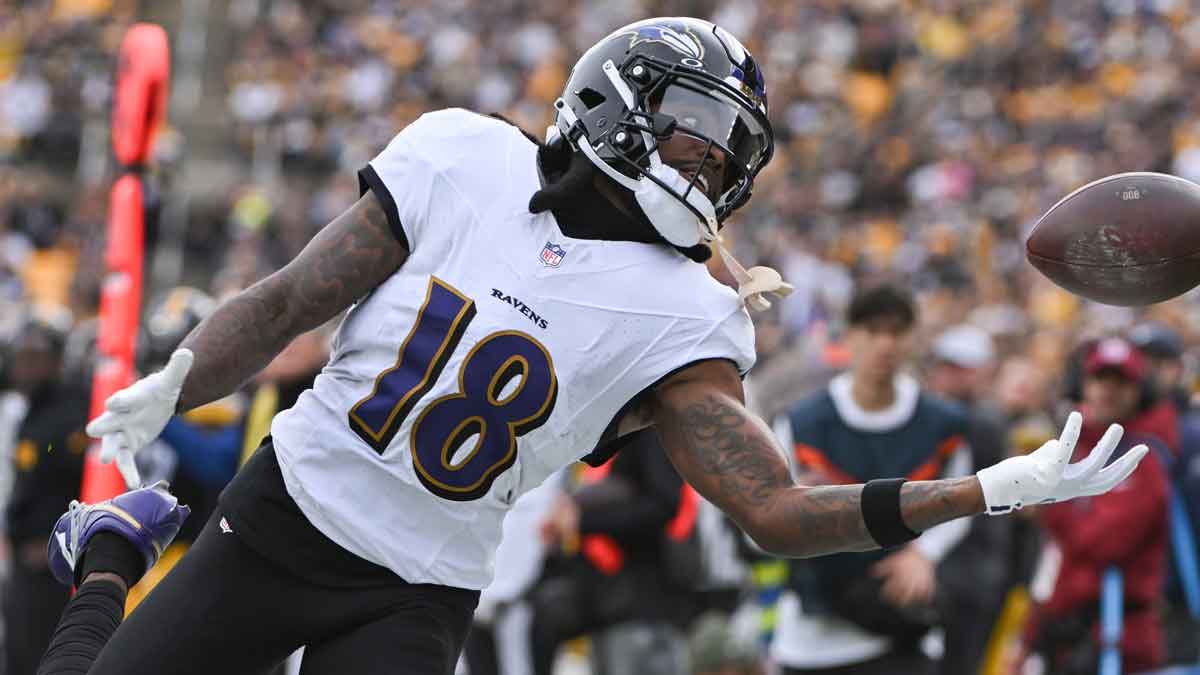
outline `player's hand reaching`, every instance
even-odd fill
[[[1149,450],[1144,444],[1134,447],[1109,466],[1104,466],[1121,440],[1123,428],[1113,423],[1085,460],[1070,464],[1082,424],[1082,416],[1077,412],[1071,412],[1060,438],[1048,441],[1037,450],[1027,455],[1010,458],[977,473],[989,514],[1004,514],[1026,505],[1050,503],[1107,492],[1127,478]]]
[[[86,426],[87,434],[101,440],[100,460],[105,463],[116,460],[118,468],[130,488],[140,487],[140,478],[133,458],[134,454],[156,438],[174,413],[185,378],[192,366],[194,355],[189,349],[179,349],[173,353],[164,369],[141,379],[109,397],[105,403],[106,411]]]

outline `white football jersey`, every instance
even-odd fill
[[[564,237],[552,213],[530,214],[527,203],[539,186],[535,146],[515,128],[499,120],[456,109],[426,114],[399,133],[362,174],[412,251],[403,266],[350,311],[337,332],[330,361],[294,407],[276,416],[271,431],[287,489],[310,521],[335,543],[412,581],[481,590],[489,583],[504,514],[519,496],[542,483],[551,473],[593,451],[608,423],[629,400],[675,370],[701,359],[726,358],[745,373],[754,361],[753,327],[735,292],[711,278],[706,269],[665,245]]]

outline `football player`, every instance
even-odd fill
[[[226,490],[195,546],[119,629],[123,589],[143,574],[185,514],[162,486],[138,489],[99,505],[74,505],[57,526],[51,552],[59,575],[80,588],[41,667],[41,673],[259,673],[306,644],[303,673],[452,673],[481,588],[487,584],[504,514],[516,499],[560,467],[585,457],[598,463],[638,427],[651,423],[680,474],[770,552],[794,557],[898,545],[945,520],[1099,492],[1123,480],[1146,450],[1139,449],[1101,470],[1107,452],[1096,452],[1081,466],[1067,466],[1080,420],[1073,416],[1062,439],[964,479],[806,488],[795,485],[768,428],[743,406],[742,377],[754,363],[753,327],[744,304],[762,306],[764,292],[788,290],[776,274],[761,267],[747,272],[722,252],[742,287],[737,293],[713,280],[704,266],[723,220],[749,199],[755,177],[773,154],[763,72],[737,39],[711,22],[659,17],[622,27],[585,52],[570,74],[545,143],[501,120],[456,109],[427,113],[401,132],[359,175],[363,196],[281,270],[224,303],[190,334],[165,368],[113,396],[89,429],[134,485],[130,456],[156,436],[171,416],[232,392],[296,336],[347,309],[327,366],[292,408],[275,417],[271,435]]]

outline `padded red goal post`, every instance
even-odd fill
[[[169,50],[166,32],[159,25],[140,23],[131,27],[124,36],[119,52],[112,118],[112,144],[121,173],[111,188],[106,237],[106,273],[101,292],[96,364],[91,401],[90,419],[102,413],[104,400],[133,381],[135,348],[141,308],[144,252],[144,211],[141,172],[147,163],[157,134],[165,119],[169,72]],[[86,456],[80,498],[86,502],[102,501],[123,492],[127,489],[115,464],[102,465],[98,457],[99,443],[94,441]]]

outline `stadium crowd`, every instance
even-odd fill
[[[1200,623],[1189,615],[1187,579],[1177,572],[1197,551],[1176,545],[1187,521],[1200,518],[1200,297],[1194,293],[1150,308],[1122,309],[1086,303],[1054,287],[1024,262],[1023,239],[1039,214],[1080,184],[1119,171],[1153,170],[1200,181],[1200,15],[1187,0],[966,0],[618,0],[604,3],[569,0],[233,0],[211,3],[212,19],[232,48],[206,56],[221,66],[212,94],[224,97],[213,143],[238,167],[229,190],[174,211],[186,261],[176,281],[196,288],[149,288],[139,366],[152,369],[217,300],[276,269],[358,195],[355,171],[421,112],[451,106],[498,112],[536,134],[545,128],[573,59],[612,28],[642,17],[683,13],[710,18],[742,38],[767,73],[776,155],[725,232],[742,260],[777,266],[798,292],[756,319],[759,360],[748,381],[753,405],[777,427],[802,481],[868,480],[809,438],[804,416],[826,392],[853,436],[895,431],[845,410],[888,411],[906,387],[941,401],[973,468],[1037,447],[1056,433],[1068,409],[1081,406],[1092,430],[1117,420],[1158,450],[1134,487],[1091,502],[1023,511],[1007,519],[976,518],[943,547],[922,546],[848,565],[885,581],[815,600],[807,592],[828,568],[766,559],[685,488],[654,450],[625,452],[604,472],[573,471],[509,517],[496,583],[485,596],[467,660],[471,673],[538,673],[580,658],[579,635],[588,635],[594,673],[762,673],[772,662],[797,673],[899,672],[886,658],[920,656],[902,672],[1093,673],[1101,651],[1097,603],[1106,571],[1122,572],[1126,619],[1119,647],[1128,669],[1145,672],[1199,657]],[[0,5],[0,452],[6,510],[3,541],[6,674],[30,673],[66,592],[45,582],[45,533],[77,488],[102,262],[106,185],[83,177],[97,145],[84,131],[110,104],[114,55],[123,30],[141,15],[135,0],[30,0]],[[304,336],[238,395],[173,421],[147,462],[203,511],[264,432],[271,413],[290,404],[324,361],[329,329]],[[188,192],[170,142],[158,159],[159,205]],[[839,403],[839,385],[874,372],[884,398]],[[951,452],[939,449],[932,475],[952,475]],[[173,109],[167,139],[177,135],[190,111]],[[152,221],[149,253],[167,235]],[[867,616],[845,610],[847,603],[879,610]]]

